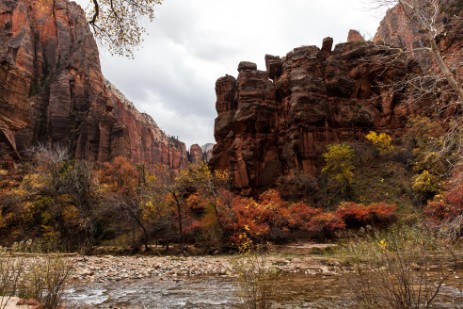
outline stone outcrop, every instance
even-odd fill
[[[147,114],[138,112],[135,108],[115,87],[105,80],[101,72],[97,46],[90,31],[83,11],[77,4],[65,0],[37,1],[0,1],[0,130],[1,160],[17,159],[30,147],[39,143],[50,145],[65,145],[69,147],[75,158],[96,161],[107,161],[119,155],[125,156],[134,162],[144,162],[149,164],[160,163],[168,165],[173,168],[179,168],[186,160],[186,148],[183,143],[166,135]]]
[[[212,157],[213,150],[214,144],[212,143],[206,143],[205,145],[201,146],[205,162],[209,162]]]
[[[205,162],[209,162],[209,161],[212,156],[212,151],[214,144],[210,143],[208,143],[200,147],[198,144],[194,144],[190,146],[190,149],[188,155],[189,162],[196,164],[196,163]]]
[[[347,41],[347,43],[364,42],[365,40],[361,34],[356,30],[351,29],[348,34]]]
[[[278,187],[286,195],[301,195],[317,191],[318,177],[324,162],[322,155],[328,143],[359,140],[369,130],[382,131],[399,136],[408,117],[418,113],[435,114],[435,105],[446,106],[435,116],[442,117],[444,123],[460,112],[451,103],[456,97],[442,79],[433,78],[439,72],[428,50],[421,48],[429,45],[423,34],[412,25],[399,5],[389,9],[372,42],[366,42],[357,31],[350,29],[346,43],[339,44],[332,50],[333,38],[324,38],[321,49],[314,46],[298,47],[283,57],[265,55],[266,71],[258,71],[255,65],[249,62],[242,62],[238,67],[238,77],[226,76],[218,79],[216,85],[216,107],[218,114],[215,124],[215,136],[217,143],[214,148],[210,166],[217,169],[229,169],[235,189],[245,194],[254,194],[270,187]],[[462,54],[463,46],[463,6],[461,0],[445,0],[441,2],[440,18],[436,23],[437,33],[436,41],[445,60],[453,75],[461,82],[463,78]],[[428,85],[419,90],[414,83],[427,80],[421,76],[429,76],[428,80],[442,80],[432,88]]]
[[[198,144],[194,144],[190,146],[189,154],[188,158],[191,163],[196,164],[204,161],[203,156],[203,152],[201,146],[198,145]]]
[[[360,139],[370,130],[385,131],[393,135],[402,128],[409,114],[413,112],[413,103],[406,95],[406,88],[395,92],[388,85],[408,74],[408,64],[399,59],[395,51],[379,48],[376,44],[363,41],[351,31],[351,43],[338,44],[332,51],[332,38],[325,39],[321,49],[315,46],[307,46],[296,48],[284,57],[266,55],[266,71],[259,71],[253,63],[241,62],[238,67],[238,77],[226,76],[219,78],[216,83],[216,107],[218,115],[215,122],[215,135],[216,143],[210,163],[214,169],[229,169],[236,190],[244,194],[255,194],[267,188],[279,186],[285,194],[303,194],[316,189],[318,176],[324,163],[322,155],[327,145],[334,142]]]

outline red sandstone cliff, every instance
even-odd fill
[[[384,44],[395,47],[399,47],[409,52],[411,56],[418,60],[423,67],[428,66],[432,64],[432,58],[429,51],[423,48],[429,47],[429,43],[423,34],[414,27],[404,12],[401,6],[398,5],[388,10],[385,17],[381,22],[373,41],[378,44]],[[460,0],[439,0],[440,5],[438,17],[435,22],[435,27],[438,33],[436,41],[441,49],[441,52],[445,54],[445,59],[451,68],[458,71],[457,76],[463,76],[463,71],[460,64],[461,58],[461,51],[463,48],[463,2]],[[418,9],[426,12],[430,5],[425,0],[417,3],[428,7]]]
[[[418,33],[412,29],[400,9],[396,7],[390,10],[378,30],[374,43],[364,41],[356,31],[349,31],[348,43],[338,44],[332,51],[332,38],[324,39],[321,50],[313,45],[296,48],[284,57],[266,56],[266,71],[259,71],[254,63],[241,62],[238,67],[238,77],[226,76],[218,79],[216,83],[216,107],[218,115],[215,122],[215,135],[216,143],[210,163],[214,169],[229,169],[235,189],[245,194],[253,194],[268,188],[277,186],[290,194],[304,194],[317,189],[317,179],[324,164],[322,154],[329,143],[359,139],[370,130],[399,134],[409,116],[418,112],[427,112],[430,105],[450,99],[438,90],[427,96],[415,95],[413,85],[404,82],[414,76],[428,72],[431,63],[429,55],[418,57],[408,57],[397,49],[385,47],[383,44],[411,48],[423,44]],[[456,75],[462,78],[461,53],[463,41],[463,18],[449,18],[439,22],[442,33],[439,42],[446,59]],[[445,0],[446,13],[461,16],[462,12],[461,0]]]
[[[183,143],[168,137],[159,128],[150,116],[139,112],[115,87],[105,81],[100,68],[98,49],[87,24],[84,12],[77,4],[63,0],[40,1],[18,0],[18,1],[0,1],[0,155],[0,159],[19,158],[24,150],[38,143],[54,145],[60,144],[69,146],[75,158],[98,161],[106,161],[120,155],[126,156],[134,162],[157,163],[166,164],[173,168],[179,168],[186,160],[186,148]]]
[[[418,61],[425,72],[430,69],[436,72],[437,68],[433,62],[430,50],[428,50],[429,42],[423,34],[410,22],[401,6],[398,5],[388,10],[378,29],[373,41],[378,44],[384,44],[395,47],[400,47],[411,57]],[[435,21],[434,25],[437,31],[436,41],[438,45],[446,63],[457,79],[463,79],[463,66],[461,66],[463,45],[463,2],[460,0],[440,0],[439,14]],[[426,7],[417,9],[425,12],[429,8],[430,4],[422,0],[419,4]]]
[[[252,193],[271,186],[291,184],[292,188],[303,193],[305,185],[311,186],[315,177],[319,175],[323,162],[321,155],[325,150],[327,144],[342,140],[354,140],[370,130],[378,130],[391,132],[402,127],[411,107],[410,102],[405,103],[401,93],[395,93],[388,87],[381,86],[391,83],[395,77],[407,74],[407,64],[397,59],[393,52],[378,48],[376,44],[357,41],[349,43],[339,44],[331,51],[331,39],[325,39],[322,49],[312,46],[298,47],[284,57],[266,56],[267,71],[259,71],[253,63],[241,62],[238,67],[239,74],[237,79],[228,75],[217,80],[216,86],[217,100],[216,107],[218,114],[215,124],[215,137],[217,142],[210,162],[213,167],[219,169],[229,169],[233,179],[235,188],[246,194]]]
[[[194,163],[207,162],[211,159],[212,155],[212,151],[214,144],[210,143],[208,143],[200,147],[198,144],[194,144],[190,146],[190,149],[188,155],[189,162]]]

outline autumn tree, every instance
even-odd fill
[[[463,137],[463,133],[460,128],[455,128],[449,136],[442,124],[427,117],[419,116],[409,120],[406,133],[403,138],[407,146],[411,151],[413,155],[412,168],[415,174],[413,178],[412,187],[414,191],[418,193],[425,199],[431,198],[443,188],[443,183],[452,175],[452,171],[460,160],[461,152],[461,141]],[[453,121],[449,121],[449,129],[454,126]]]
[[[147,224],[144,219],[143,212],[143,202],[141,196],[141,187],[144,182],[137,167],[130,162],[126,157],[116,157],[110,162],[104,162],[99,172],[99,176],[104,192],[104,197],[105,211],[107,215],[113,218],[112,223],[118,222],[118,230],[123,226],[120,222],[129,223],[124,232],[131,237],[133,249],[137,247],[140,242],[143,244],[145,250],[149,250],[149,234]],[[142,234],[141,239],[137,236],[136,229],[140,230]],[[118,218],[118,220],[113,219]]]
[[[392,137],[388,134],[383,132],[379,133],[379,134],[373,131],[371,131],[364,137],[374,145],[381,155],[384,155],[389,153],[394,150],[394,146],[392,144]]]
[[[461,28],[461,15],[463,7],[461,1],[427,0],[371,0],[375,4],[388,7],[395,5],[399,7],[416,34],[416,42],[413,46],[383,47],[393,49],[418,63],[424,58],[432,67],[418,70],[417,75],[397,83],[400,89],[408,87],[420,98],[427,98],[427,101],[431,100],[427,112],[434,115],[438,121],[447,120],[442,136],[441,151],[445,153],[451,148],[463,149],[463,141],[461,137],[462,117],[461,117],[463,98],[463,85],[458,75],[461,75],[461,66],[457,57],[452,57],[448,43],[459,39]],[[447,174],[451,173],[454,167],[454,163],[448,165]],[[459,163],[463,162],[463,158],[460,151]],[[443,53],[448,50],[448,54]]]
[[[12,189],[8,195],[4,197],[1,212],[5,212],[13,230],[15,225],[19,225],[24,233],[23,237],[33,237],[38,239],[51,249],[81,250],[85,251],[95,244],[97,233],[98,216],[100,199],[92,168],[94,166],[89,162],[70,160],[67,149],[59,146],[52,148],[43,146],[39,146],[31,151],[31,161],[33,165],[17,187]]]
[[[97,40],[98,40],[113,54],[127,56],[131,57],[135,47],[141,44],[143,40],[142,36],[146,30],[142,24],[143,17],[148,18],[151,22],[154,18],[155,6],[162,4],[163,0],[123,0],[119,1],[109,0],[92,0],[88,8],[87,13],[89,19],[89,23]]]
[[[326,163],[321,172],[328,175],[330,181],[343,190],[348,190],[353,180],[353,171],[354,167],[353,163],[354,157],[354,151],[351,146],[345,143],[340,144],[332,144],[328,145],[328,150],[322,155]]]
[[[201,218],[202,224],[206,223],[205,218],[209,218],[207,225],[210,230],[215,230],[220,234],[220,227],[216,218],[220,217],[217,198],[219,188],[226,186],[228,179],[228,173],[218,172],[213,173],[205,162],[202,163],[192,164],[181,170],[175,175],[171,184],[167,186],[167,191],[169,192],[175,203],[178,222],[179,234],[179,242],[182,246],[184,242],[185,223],[194,223],[194,215],[197,219]]]

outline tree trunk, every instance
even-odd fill
[[[181,250],[183,251],[183,228],[181,210],[181,205],[179,201],[175,192],[172,192],[172,194],[176,203],[177,207],[178,215],[179,233],[179,242]]]
[[[430,41],[432,54],[440,70],[453,90],[455,91],[461,101],[463,101],[463,89],[453,75],[442,57],[442,56],[435,40],[431,33],[428,33],[428,40]]]

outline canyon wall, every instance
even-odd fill
[[[457,111],[448,107],[448,103],[455,99],[442,80],[430,87],[423,83],[419,86],[429,87],[420,93],[412,81],[426,81],[416,76],[433,76],[437,71],[428,50],[416,50],[427,46],[422,34],[415,30],[400,7],[396,6],[388,11],[378,30],[373,42],[366,42],[357,31],[351,30],[346,43],[339,44],[332,48],[333,40],[326,37],[321,47],[307,46],[296,48],[283,57],[265,55],[266,70],[261,72],[253,62],[241,62],[238,66],[238,78],[228,75],[218,79],[216,83],[216,107],[218,115],[215,122],[215,135],[216,143],[210,163],[213,169],[229,170],[235,190],[246,195],[252,195],[276,186],[285,195],[303,196],[317,191],[322,167],[325,165],[322,155],[329,143],[364,141],[364,135],[370,131],[386,132],[396,137],[400,136],[409,117],[419,113],[432,114],[440,103],[448,109],[438,117],[453,117]],[[442,4],[442,17],[436,24],[440,31],[436,39],[453,74],[462,81],[463,77],[462,55],[463,33],[462,2],[457,0],[444,0]]]
[[[360,139],[368,130],[384,131],[393,134],[402,128],[413,106],[412,102],[407,102],[402,93],[397,93],[385,85],[391,84],[396,77],[408,74],[407,63],[398,60],[394,51],[378,48],[376,44],[365,42],[361,40],[339,44],[332,50],[332,39],[326,38],[321,49],[315,46],[303,46],[295,49],[282,58],[269,55],[265,56],[267,71],[259,71],[254,63],[241,62],[238,67],[239,74],[237,78],[228,75],[217,80],[216,87],[218,116],[215,122],[215,137],[217,142],[210,162],[214,169],[229,169],[235,188],[244,194],[252,194],[266,188],[278,185],[302,193],[314,185],[314,180],[319,174],[324,163],[321,155],[330,143]]]
[[[143,162],[149,164],[161,163],[177,169],[187,161],[186,147],[182,142],[168,137],[147,114],[141,113],[112,85],[105,80],[101,72],[97,46],[89,29],[84,12],[76,3],[63,0],[35,1],[0,1],[0,159],[4,161],[19,159],[29,148],[40,143],[51,146],[62,145],[68,147],[75,158],[96,161],[107,161],[117,156],[124,156],[135,162]]]

